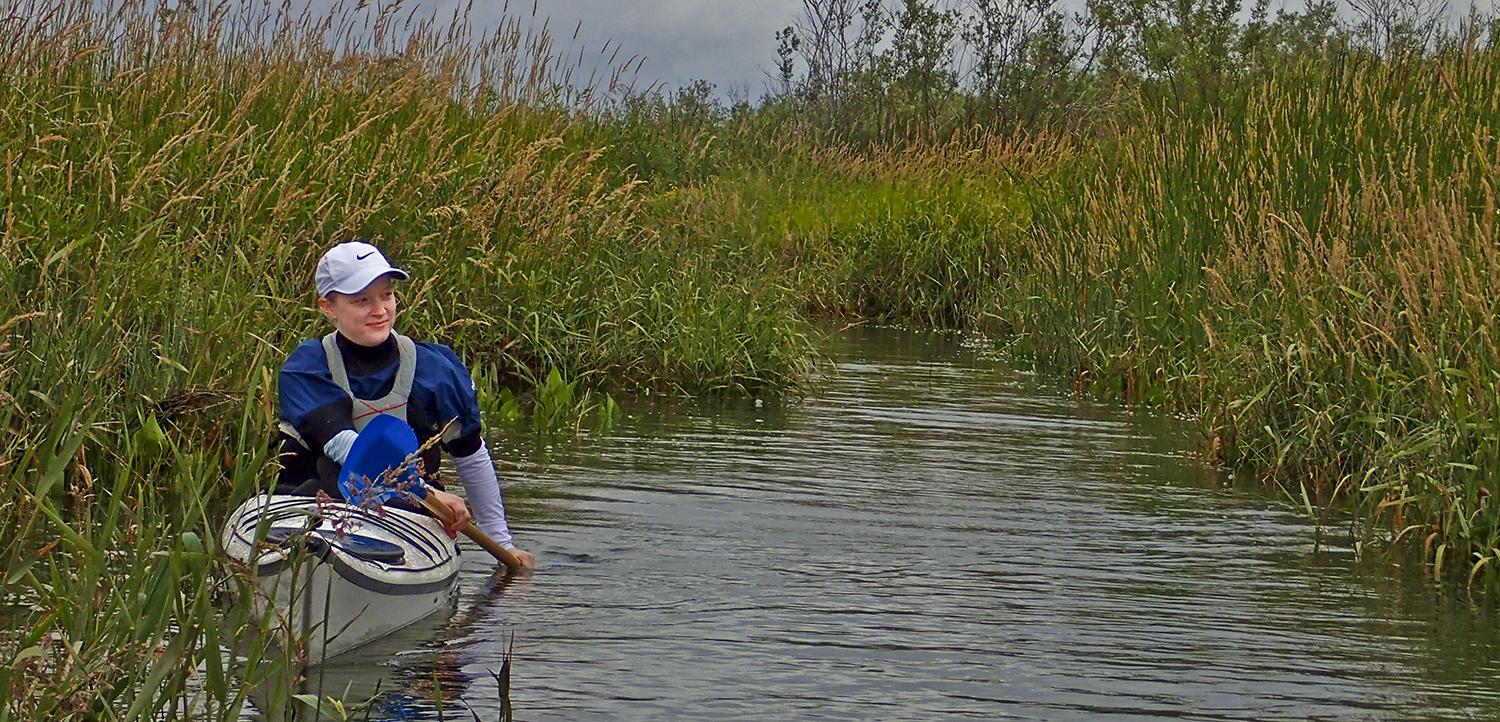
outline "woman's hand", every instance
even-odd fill
[[[442,519],[444,530],[452,538],[456,539],[458,532],[469,524],[472,519],[471,515],[463,499],[453,494],[436,489],[430,489],[429,493],[450,512],[447,519]]]
[[[508,550],[513,553],[516,559],[520,564],[522,569],[531,570],[535,570],[536,566],[535,558],[533,554],[517,547],[512,547]]]
[[[452,538],[456,538],[458,533],[471,522],[472,518],[463,498],[434,488],[429,491],[430,496],[448,510],[448,519],[441,519],[445,532]],[[504,561],[514,571],[536,569],[536,562],[533,554],[517,547],[511,547],[505,550],[513,557]]]

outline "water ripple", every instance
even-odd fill
[[[635,407],[613,434],[542,452],[526,437],[495,439],[532,488],[555,491],[543,514],[522,519],[518,533],[546,565],[535,577],[489,594],[480,575],[468,575],[459,616],[482,620],[449,626],[469,687],[456,693],[482,719],[493,718],[497,694],[485,670],[496,668],[504,640],[515,634],[513,697],[527,720],[627,719],[1446,720],[1500,718],[1496,616],[1386,571],[1356,567],[1349,553],[1316,549],[1306,520],[1276,498],[1231,491],[1186,456],[1190,441],[1170,422],[1096,407],[1036,385],[1034,378],[980,359],[950,336],[861,331],[835,342],[839,370],[818,397],[803,403],[704,409]]]

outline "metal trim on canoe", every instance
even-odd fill
[[[355,515],[361,525],[376,527],[398,538],[431,563],[421,566],[362,560],[358,566],[348,561],[349,552],[321,534],[317,534],[320,549],[308,549],[321,563],[330,563],[339,576],[359,587],[376,593],[396,595],[423,594],[451,587],[459,569],[438,579],[421,582],[376,579],[360,568],[373,568],[393,576],[421,576],[441,567],[457,557],[457,549],[441,546],[437,535],[415,520],[398,513],[381,515],[340,503],[349,512]],[[265,518],[273,523],[306,515],[306,509],[315,508],[317,502],[309,497],[270,498],[258,509],[259,513],[244,515],[230,532],[250,549],[255,549],[255,532]],[[259,562],[248,560],[255,565],[257,577],[275,576],[285,567],[290,550],[283,548],[281,558]]]
[[[441,579],[419,584],[386,582],[372,578],[346,561],[340,554],[330,554],[331,560],[326,557],[319,559],[318,563],[330,564],[341,577],[362,588],[374,592],[394,596],[424,594],[449,588],[458,574],[458,570]],[[283,558],[257,566],[257,575],[265,577],[280,573],[287,560]]]

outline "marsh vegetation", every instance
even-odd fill
[[[975,330],[1083,390],[1196,418],[1204,458],[1282,486],[1318,520],[1333,503],[1360,508],[1364,542],[1413,541],[1435,574],[1492,586],[1500,552],[1500,348],[1496,348],[1497,216],[1494,188],[1500,119],[1500,62],[1491,18],[1451,23],[1424,3],[1360,3],[1346,16],[1324,3],[1290,15],[1219,2],[1100,1],[1074,16],[1047,2],[939,4],[807,0],[802,18],[777,37],[777,86],[756,102],[721,100],[703,83],[667,92],[631,88],[631,58],[580,91],[575,67],[522,15],[481,33],[459,18],[416,21],[401,10],[304,15],[275,6],[26,0],[0,14],[0,176],[0,535],[6,546],[0,719],[234,718],[257,668],[225,673],[214,599],[241,583],[217,560],[217,529],[227,506],[267,481],[275,372],[286,348],[322,328],[309,294],[312,263],[334,238],[373,237],[416,276],[403,290],[403,328],[447,341],[474,365],[492,418],[568,427],[610,416],[615,393],[796,395],[818,357],[813,318],[874,319]],[[232,619],[253,640],[264,621]]]

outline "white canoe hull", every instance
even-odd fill
[[[380,515],[338,502],[322,503],[310,497],[261,495],[248,500],[232,515],[222,535],[227,556],[254,569],[257,590],[253,603],[257,614],[273,613],[275,623],[300,643],[312,665],[394,632],[451,605],[459,568],[457,547],[434,518],[389,507]]]

